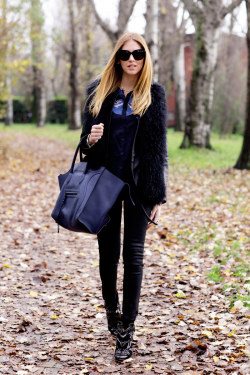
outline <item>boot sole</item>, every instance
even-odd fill
[[[128,359],[132,356],[132,352],[129,356],[123,358],[117,357],[115,355],[115,360],[118,362],[122,362],[127,359]]]

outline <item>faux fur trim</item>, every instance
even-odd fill
[[[140,119],[139,127],[135,143],[135,155],[137,168],[133,171],[136,173],[137,189],[140,197],[142,201],[154,204],[166,202],[166,192],[168,165],[167,132],[167,104],[165,90],[161,84],[153,82],[151,86],[151,93],[152,101],[146,112]],[[94,119],[88,110],[88,101],[85,109],[83,119],[83,125],[82,136],[89,134],[92,124],[102,122],[107,124],[113,105],[115,92],[109,95],[105,100],[102,106],[101,110],[96,119]],[[104,127],[104,137],[95,145],[89,149],[80,150],[87,155],[89,161],[98,165],[103,163],[104,157],[105,144],[107,141],[108,129]],[[88,86],[87,93],[89,96],[99,82],[98,78]]]

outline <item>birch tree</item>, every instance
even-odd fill
[[[81,126],[81,114],[80,81],[80,52],[81,36],[80,31],[81,27],[80,22],[81,18],[80,16],[83,5],[83,2],[77,2],[77,0],[68,1],[68,5],[70,26],[70,48],[68,52],[70,59],[69,86],[70,86],[69,109],[69,129],[79,129]]]
[[[103,30],[106,33],[112,44],[114,46],[117,40],[126,30],[127,25],[132,14],[137,0],[119,0],[118,9],[118,16],[116,24],[116,28],[114,31],[107,22],[103,20],[97,11],[95,5],[94,0],[89,0],[93,10],[93,12],[96,18],[96,20]]]
[[[247,51],[246,38],[240,36],[233,33],[223,33],[220,37],[218,49],[218,54],[215,75],[215,82],[213,104],[211,111],[211,121],[213,131],[221,133],[220,134],[221,139],[228,134],[236,133],[244,131],[245,108],[246,94],[247,68]],[[231,28],[229,16],[229,27]]]
[[[5,73],[3,78],[4,82],[4,87],[6,104],[5,119],[5,125],[8,126],[12,124],[13,122],[13,102],[11,92],[11,84],[10,75],[8,67],[8,53],[10,41],[8,30],[7,15],[7,2],[6,0],[2,0],[1,8],[2,12],[1,22],[2,30],[5,35],[3,35],[3,42],[4,40],[3,47],[4,47],[1,53],[2,61],[4,67]]]
[[[226,96],[229,91],[230,91],[230,87],[232,83],[228,78],[230,77],[230,73],[231,63],[230,65],[232,54],[233,56],[233,47],[231,43],[230,44],[230,39],[228,38],[226,49],[225,73],[225,75],[227,78],[225,84],[225,88]],[[227,129],[228,123],[230,120],[229,118],[231,110],[231,105],[229,105],[228,101],[225,100],[223,104],[223,117],[221,123],[220,132],[221,136],[227,133]],[[233,11],[230,18],[229,33],[231,37],[234,24],[234,22]]]
[[[74,0],[70,1],[66,0],[61,5],[61,10],[63,22],[58,24],[53,36],[56,51],[55,68],[51,75],[51,82],[53,91],[55,96],[65,88],[65,77],[67,77],[68,85],[68,99],[69,129],[73,130],[81,128],[81,124],[82,102],[84,89],[83,88],[91,78],[93,73],[92,54],[94,30],[93,29],[93,21],[94,17],[89,0]],[[59,71],[59,62],[61,62],[60,67],[60,72],[59,76],[54,73]],[[64,70],[67,65],[68,75]]]
[[[44,44],[45,40],[43,32],[44,19],[42,9],[42,5],[40,0],[30,0],[30,13],[31,27],[30,36],[32,49],[31,53],[33,73],[33,89],[34,103],[33,112],[36,123],[39,128],[45,125],[46,115],[46,98],[45,77],[43,68],[44,50]]]
[[[247,90],[246,113],[245,122],[245,126],[243,142],[241,152],[237,161],[235,165],[235,168],[240,169],[250,169],[250,0],[245,0],[246,4],[247,14],[247,26],[248,24],[247,37],[248,59],[248,67]]]
[[[85,78],[86,82],[89,82],[91,78],[92,74],[91,65],[92,45],[92,34],[91,13],[91,6],[89,2],[90,1],[87,1],[85,6],[84,19],[85,31],[84,29],[85,49],[85,59],[86,63],[85,74]]]
[[[159,56],[160,54],[159,63],[159,80],[163,85],[168,86],[167,92],[170,92],[173,85],[174,85],[175,95],[175,130],[180,130],[184,131],[184,122],[186,111],[186,86],[185,75],[184,42],[185,31],[188,20],[187,12],[184,12],[184,8],[181,0],[177,2],[173,0],[160,0],[159,5]]]
[[[2,104],[0,109],[1,113],[1,117],[5,117],[5,125],[10,126],[13,121],[13,88],[18,82],[26,67],[30,65],[30,59],[22,52],[27,50],[27,34],[29,31],[29,27],[27,27],[27,20],[26,16],[27,8],[27,3],[22,0],[9,1],[5,0],[0,0],[0,89],[0,100]]]
[[[196,30],[196,40],[194,62],[192,77],[191,81],[189,99],[187,105],[187,113],[185,123],[185,129],[183,141],[180,147],[185,148],[189,145],[195,145],[199,147],[211,148],[210,140],[211,124],[211,110],[213,97],[214,83],[214,72],[216,64],[219,32],[223,21],[226,15],[234,10],[243,0],[231,0],[229,5],[225,6],[221,0],[205,0],[207,1],[198,0],[194,1],[190,0],[182,0],[191,17]]]
[[[20,39],[19,17],[20,11],[20,2],[16,2],[15,5],[7,3],[7,0],[0,0],[0,88],[1,86],[0,95],[0,100],[5,103],[4,108],[1,108],[1,114],[5,119],[5,125],[10,126],[13,122],[13,108],[12,87],[18,75],[20,67],[22,64],[21,60],[17,58],[17,48],[24,45]],[[12,63],[14,58],[14,64]]]
[[[158,15],[159,11],[158,4],[158,0],[147,0],[147,4],[145,17],[146,21],[145,34],[145,38],[149,48],[151,55],[154,71],[154,78],[157,82],[158,81],[159,71],[159,62],[158,64],[159,56],[159,45],[158,28],[159,30],[158,21]]]
[[[9,75],[7,75],[5,79],[5,86],[8,92],[6,107],[5,116],[5,125],[8,126],[12,125],[13,121],[13,104],[12,91],[11,80]]]

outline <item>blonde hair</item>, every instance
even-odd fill
[[[137,82],[133,92],[132,108],[134,114],[143,115],[144,113],[151,103],[151,94],[150,89],[152,81],[152,63],[149,50],[145,40],[140,34],[134,33],[124,33],[118,40],[115,46],[112,54],[101,76],[101,80],[99,84],[95,89],[93,93],[94,95],[90,103],[90,112],[95,116],[97,116],[104,100],[109,94],[118,88],[122,77],[122,69],[119,63],[117,65],[117,52],[127,40],[133,40],[139,43],[144,48],[145,52],[144,63]]]

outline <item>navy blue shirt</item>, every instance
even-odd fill
[[[131,169],[130,165],[131,159],[131,152],[138,119],[138,115],[133,115],[131,103],[132,103],[132,92],[128,93],[126,97],[121,89],[119,87],[119,92],[116,100],[113,107],[112,112],[110,128],[109,156],[108,165],[108,169],[113,173],[124,181],[129,182],[131,178]]]
[[[132,106],[132,102],[133,96],[132,91],[125,96],[122,90],[119,88],[118,96],[117,97],[113,107],[113,113],[119,114],[122,115],[129,115],[133,113]]]

